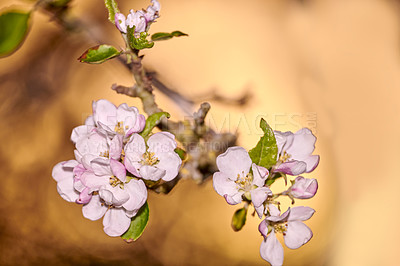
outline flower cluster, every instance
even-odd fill
[[[158,18],[159,18],[160,4],[157,0],[152,0],[152,5],[148,6],[146,10],[141,10],[135,11],[131,9],[129,13],[126,18],[122,13],[115,13],[115,24],[118,29],[123,33],[127,34],[127,28],[134,28],[135,34],[137,38],[140,34],[140,33],[148,31],[151,24]]]
[[[297,249],[309,241],[312,236],[312,232],[302,221],[308,220],[314,213],[314,209],[307,207],[294,207],[281,214],[279,208],[281,203],[276,199],[281,196],[288,196],[294,204],[294,199],[310,199],[316,194],[318,187],[317,180],[305,178],[301,176],[296,177],[291,183],[292,185],[285,191],[275,194],[271,191],[270,186],[277,178],[282,177],[286,179],[286,175],[298,175],[311,172],[316,168],[319,162],[319,155],[312,155],[315,147],[316,138],[309,129],[304,128],[295,133],[289,132],[271,131],[270,140],[274,140],[272,146],[268,147],[262,146],[261,154],[266,154],[265,150],[276,150],[275,154],[270,153],[270,158],[274,158],[275,163],[266,167],[255,164],[261,162],[264,157],[260,157],[255,161],[243,147],[231,147],[224,153],[217,157],[217,164],[219,171],[213,175],[213,185],[215,190],[219,195],[223,196],[228,204],[235,205],[244,201],[252,204],[260,219],[266,216],[259,226],[259,230],[264,238],[260,250],[261,257],[274,265],[283,265],[283,248],[276,237],[276,233],[282,233],[287,247],[293,249]],[[247,214],[247,203],[244,208]],[[234,220],[239,218],[234,215]],[[239,231],[240,228],[233,228]],[[268,137],[268,133],[264,137]],[[245,221],[245,217],[242,226]]]
[[[159,132],[149,136],[140,136],[146,124],[146,118],[139,113],[136,107],[130,107],[126,104],[122,104],[118,107],[106,100],[99,100],[93,103],[93,115],[88,117],[84,124],[73,129],[71,139],[75,145],[75,159],[58,163],[53,169],[52,176],[57,182],[57,189],[62,198],[70,202],[75,202],[82,205],[83,216],[91,220],[97,220],[103,217],[104,232],[110,236],[120,236],[127,231],[131,223],[131,218],[135,216],[147,200],[146,180],[151,180],[152,182],[169,181],[176,177],[182,163],[181,159],[174,151],[177,146],[174,135],[166,132]]]

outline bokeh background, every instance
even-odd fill
[[[285,248],[285,265],[398,265],[398,240],[400,236],[398,198],[399,133],[400,61],[399,2],[387,0],[230,0],[164,0],[162,4],[161,16],[150,32],[181,30],[191,36],[157,43],[153,49],[145,51],[144,64],[169,86],[188,98],[200,101],[215,93],[233,99],[250,92],[252,96],[245,107],[210,99],[212,109],[206,122],[218,131],[230,131],[239,134],[239,144],[250,150],[261,135],[256,126],[262,116],[276,129],[295,131],[305,126],[310,127],[318,138],[316,151],[321,157],[320,165],[310,176],[319,180],[319,191],[312,200],[295,202],[316,209],[316,214],[307,224],[313,229],[314,237],[308,244],[294,251]],[[107,21],[107,14],[102,1],[72,1],[71,17],[80,18],[92,34],[67,33],[44,13],[34,13],[32,27],[24,46],[10,57],[0,59],[0,163],[2,175],[0,189],[0,265],[46,264],[64,265],[265,265],[258,252],[262,239],[257,229],[259,218],[249,216],[244,230],[234,233],[230,227],[231,216],[237,207],[228,205],[213,189],[210,181],[200,186],[189,180],[183,180],[168,196],[149,193],[150,221],[146,231],[136,243],[127,244],[118,238],[111,238],[103,233],[101,220],[93,222],[82,217],[80,206],[66,202],[57,194],[56,183],[51,177],[51,170],[56,163],[73,157],[73,145],[69,140],[70,132],[91,113],[91,101],[105,98],[117,104],[124,102],[141,108],[141,101],[116,94],[110,88],[112,84],[131,85],[133,81],[128,71],[115,60],[99,65],[81,64],[76,60],[84,50],[101,42],[123,47],[123,42],[114,26]],[[182,119],[187,115],[161,92],[155,91],[159,105],[172,113],[172,119]],[[121,1],[120,8],[124,13],[147,6],[147,1]],[[31,4],[26,1],[0,1],[1,8]],[[280,183],[272,188],[279,190]]]

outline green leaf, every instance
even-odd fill
[[[180,31],[175,31],[171,33],[162,32],[156,33],[151,36],[152,41],[159,41],[166,40],[170,39],[174,37],[188,36],[189,35]]]
[[[8,11],[0,15],[0,57],[7,56],[11,54],[18,49],[23,42],[28,32],[28,24],[30,16],[30,12],[18,11]]]
[[[154,42],[149,42],[147,39],[148,33],[146,32],[141,32],[139,37],[137,39],[135,36],[135,27],[129,28],[131,27],[127,27],[127,34],[128,42],[130,46],[132,49],[141,50],[147,48],[151,48],[154,46]]]
[[[277,159],[278,148],[276,142],[273,130],[267,123],[264,119],[261,119],[260,126],[264,133],[264,136],[261,137],[255,148],[249,151],[250,158],[252,159],[253,163],[266,168],[269,168],[276,163]]]
[[[138,135],[140,135],[145,138],[146,137],[151,133],[152,129],[160,123],[163,118],[169,118],[170,116],[170,114],[166,112],[160,112],[151,115],[147,118],[144,130]]]
[[[234,231],[240,231],[243,227],[245,225],[247,213],[247,209],[244,207],[242,208],[237,210],[234,214],[232,218],[232,222],[231,225]]]
[[[97,64],[102,63],[121,54],[120,50],[119,52],[114,46],[108,45],[102,44],[104,45],[100,45],[90,48],[81,55],[78,59],[81,63],[82,62],[93,64]]]
[[[181,160],[185,160],[187,156],[187,155],[186,151],[180,148],[176,148],[174,151],[178,154],[181,159]]]
[[[137,240],[142,234],[146,227],[148,223],[149,217],[149,208],[147,202],[141,207],[141,208],[135,216],[131,218],[131,222],[130,226],[126,232],[120,237],[129,243]]]
[[[105,5],[108,10],[109,14],[108,18],[111,23],[115,24],[115,14],[118,13],[119,13],[118,5],[115,0],[105,0]]]

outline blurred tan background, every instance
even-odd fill
[[[295,203],[312,207],[318,211],[308,223],[315,234],[310,243],[294,251],[285,248],[285,265],[397,265],[398,241],[400,237],[398,200],[399,124],[400,69],[399,58],[399,4],[394,0],[253,0],[247,1],[231,0],[162,0],[161,16],[150,32],[181,30],[191,36],[157,43],[153,49],[145,51],[145,66],[157,72],[161,80],[188,98],[198,98],[215,91],[232,99],[249,90],[253,96],[247,106],[241,107],[210,101],[213,107],[206,123],[218,130],[237,131],[241,145],[250,150],[261,136],[256,124],[262,116],[276,129],[296,131],[304,126],[310,127],[318,137],[316,153],[321,155],[320,166],[309,176],[319,179],[319,191],[314,199]],[[91,101],[105,98],[117,104],[124,102],[142,108],[138,100],[115,94],[110,88],[113,83],[131,85],[133,81],[128,72],[116,61],[98,65],[81,64],[76,60],[84,50],[97,44],[75,34],[65,34],[59,26],[42,13],[35,13],[30,34],[21,49],[11,56],[0,60],[0,163],[3,177],[0,189],[0,264],[105,265],[265,265],[259,254],[261,239],[257,229],[259,218],[249,216],[244,230],[236,233],[230,229],[230,218],[237,207],[228,205],[213,189],[210,181],[200,186],[189,180],[184,180],[167,196],[149,193],[150,221],[144,234],[136,243],[127,244],[118,238],[110,238],[103,233],[101,220],[94,223],[82,217],[80,206],[66,202],[57,194],[56,183],[51,177],[51,169],[57,162],[73,158],[73,144],[69,142],[70,131],[91,113]],[[72,2],[72,14],[91,26],[92,35],[103,42],[119,46],[124,45],[118,31],[107,20],[103,1],[76,1]],[[156,90],[158,105],[172,113],[172,119],[182,119],[185,115],[164,95]],[[130,8],[139,9],[148,5],[148,1],[119,1],[121,10],[126,14]],[[0,8],[26,3],[22,1],[0,1]],[[272,190],[279,191],[281,184],[276,184]]]

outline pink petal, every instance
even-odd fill
[[[306,173],[307,171],[307,173],[311,172],[317,167],[319,163],[320,157],[319,155],[312,155],[302,159],[307,165]]]
[[[277,222],[286,221],[289,215],[290,215],[291,210],[289,207],[288,210],[283,213],[282,215],[278,216],[268,216],[267,215],[266,220],[273,222]],[[277,208],[271,204],[269,204],[270,212],[271,212],[271,208],[273,210],[272,212],[275,213],[276,213]]]
[[[71,140],[73,143],[77,143],[80,139],[88,137],[95,127],[94,126],[80,125],[82,126],[75,127],[72,132],[71,136]]]
[[[84,124],[88,126],[92,126],[95,127],[95,123],[92,115],[91,115],[87,117]]]
[[[165,181],[170,181],[174,179],[178,175],[180,167],[181,167],[182,161],[179,156],[179,155],[172,151],[173,152],[161,153],[155,155],[159,160],[159,161],[155,166],[158,168],[166,171],[164,176],[161,178]]]
[[[292,207],[288,220],[291,221],[305,221],[311,218],[315,212],[315,210],[309,207],[302,206]]]
[[[135,125],[127,132],[126,133],[127,136],[131,135],[133,133],[137,133],[143,131],[143,130],[145,126],[146,120],[144,116],[145,115],[139,114],[137,117],[137,119]]]
[[[253,163],[252,165],[253,175],[253,184],[259,187],[265,186],[264,185],[266,180],[269,174],[269,173],[268,169],[265,168],[257,165]]]
[[[255,210],[260,219],[263,217],[265,208],[264,205],[260,205],[259,207],[255,207]]]
[[[98,176],[93,173],[93,172],[88,171],[84,173],[83,173],[80,179],[84,186],[89,187],[91,192],[99,190],[102,186],[109,184],[109,177],[111,176]]]
[[[100,201],[100,197],[98,195],[94,195],[88,204],[87,204],[82,207],[82,212],[84,217],[93,221],[100,219],[106,212],[108,208]]]
[[[122,103],[117,109],[117,121],[123,123],[123,125],[125,133],[129,132],[135,125],[137,120],[138,113],[138,109],[135,107],[129,107],[126,103]]]
[[[149,137],[149,138],[147,142],[148,146],[148,151],[153,152],[156,154],[169,152],[174,151],[174,150],[177,146],[174,135],[168,132],[158,132]]]
[[[125,157],[124,163],[125,163],[126,170],[127,170],[132,174],[137,177],[141,177],[140,173],[139,175],[139,170],[142,166],[141,164],[136,161],[132,162],[131,158]]]
[[[113,175],[119,179],[120,181],[125,182],[126,180],[126,170],[124,165],[120,162],[113,159],[110,160],[110,164],[111,170]]]
[[[216,160],[216,163],[220,172],[223,172],[228,178],[232,180],[236,180],[238,175],[239,174],[248,175],[252,162],[248,153],[244,148],[237,146],[228,148],[226,152],[218,156]]]
[[[107,235],[115,237],[120,236],[126,232],[130,226],[131,220],[126,214],[124,209],[122,208],[111,208],[106,213],[103,220],[104,230]]]
[[[316,194],[318,187],[318,183],[316,179],[307,179],[301,176],[300,176],[295,179],[295,183],[292,186],[289,191],[289,193],[292,197],[300,199],[307,199],[311,198]]]
[[[286,234],[284,236],[285,243],[287,247],[292,249],[296,249],[307,243],[312,237],[313,235],[312,231],[303,223],[299,221],[292,221],[288,222]]]
[[[289,147],[292,145],[294,138],[294,134],[291,132],[286,132],[274,131],[274,133],[276,140],[278,148],[278,155],[282,153],[282,151],[284,151]]]
[[[293,161],[286,162],[281,164],[273,170],[275,171],[273,172],[281,172],[290,175],[298,175],[304,173],[306,170],[307,166],[305,162],[293,160]]]
[[[89,203],[92,197],[92,193],[88,190],[90,189],[86,187],[86,188],[83,189],[79,195],[78,200],[77,198],[76,203],[81,204],[85,204]]]
[[[228,204],[233,205],[234,205],[238,204],[242,202],[242,198],[243,192],[239,192],[233,195],[229,195],[225,194],[224,197]]]
[[[265,237],[267,237],[268,233],[269,233],[268,230],[269,232],[268,228],[268,224],[266,220],[263,220],[259,225],[258,229],[261,234]]]
[[[137,212],[143,205],[146,202],[147,198],[147,190],[145,185],[143,181],[141,180],[131,179],[129,183],[125,184],[125,185],[124,189],[128,191],[129,196],[129,200],[122,205],[127,211],[131,211]]]
[[[94,101],[92,107],[93,105],[93,118],[95,123],[99,126],[99,122],[106,126],[112,129],[114,129],[115,126],[117,122],[117,109],[115,105],[108,101],[103,99],[101,99],[96,102]]]
[[[260,252],[262,258],[267,261],[273,266],[283,265],[284,253],[283,248],[276,237],[274,231],[272,231],[268,237],[261,243]]]
[[[117,135],[114,136],[110,143],[109,154],[110,159],[120,160],[118,159],[120,159],[123,146],[123,138],[122,136],[117,134]]]
[[[126,33],[127,32],[125,20],[126,20],[125,16],[121,13],[116,13],[115,16],[115,24],[118,29],[119,30],[124,33]]]

